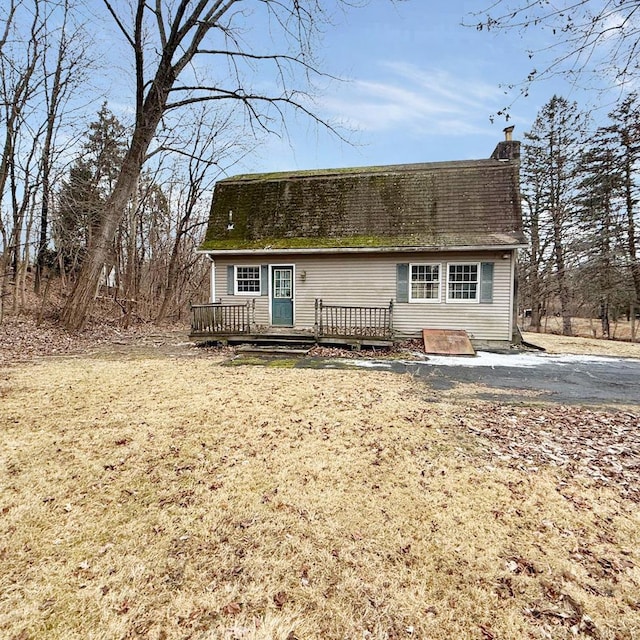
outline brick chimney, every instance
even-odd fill
[[[514,125],[506,127],[503,131],[505,135],[505,139],[506,140],[499,142],[490,158],[502,161],[515,160],[520,160],[520,141],[514,141],[512,135],[514,129]]]

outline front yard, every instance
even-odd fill
[[[9,366],[0,371],[0,422],[3,426],[0,467],[0,636],[13,639],[148,638],[363,639],[406,638],[502,640],[528,638],[598,638],[616,640],[640,638],[640,512],[635,494],[592,459],[583,469],[576,460],[583,438],[638,428],[637,411],[552,410],[540,404],[508,407],[471,400],[459,392],[437,392],[409,377],[389,373],[220,366],[220,358],[120,354],[52,358]],[[551,457],[523,448],[524,434],[539,429]],[[561,425],[568,415],[578,436],[570,437]],[[637,481],[632,467],[621,482]],[[514,450],[502,442],[511,434]]]

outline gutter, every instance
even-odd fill
[[[195,253],[211,256],[246,255],[263,255],[286,254],[290,255],[303,254],[368,253],[405,253],[428,252],[456,252],[489,251],[504,251],[527,248],[528,244],[520,244],[501,245],[447,246],[372,247],[339,247],[317,248],[272,248],[268,247],[257,249],[237,249],[211,250],[197,249]]]

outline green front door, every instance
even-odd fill
[[[272,324],[282,326],[293,326],[293,266],[287,266],[285,267],[272,267],[272,286],[271,290],[272,294],[271,302],[272,312]]]

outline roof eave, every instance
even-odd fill
[[[503,251],[527,248],[527,243],[515,243],[511,244],[487,245],[421,246],[400,246],[378,247],[338,247],[306,248],[270,248],[248,249],[199,249],[195,252],[200,254],[214,256],[245,255],[274,255],[352,253],[393,253],[440,252]]]

